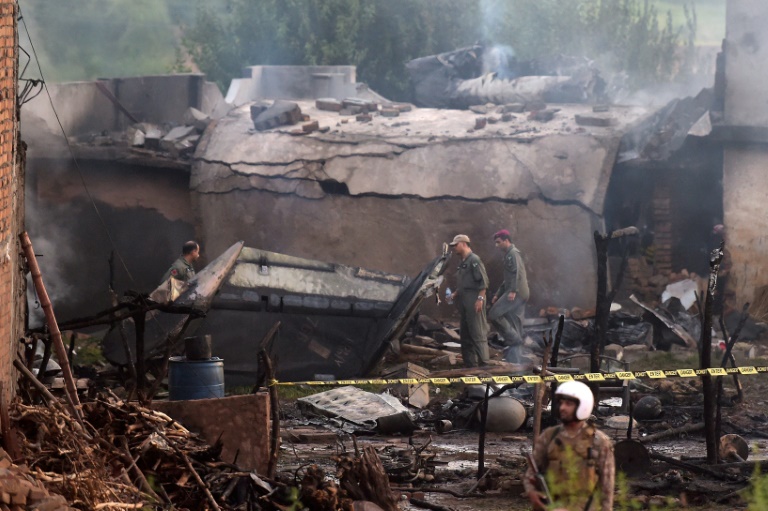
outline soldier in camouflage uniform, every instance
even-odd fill
[[[461,260],[457,273],[457,289],[451,296],[451,300],[456,302],[461,317],[460,332],[460,342],[465,367],[477,367],[487,364],[489,357],[487,338],[488,328],[486,320],[485,305],[487,290],[489,282],[484,265],[480,259],[470,248],[470,240],[468,236],[460,234],[454,237],[453,241],[450,245]]]
[[[559,386],[556,392],[559,414],[563,424],[548,428],[537,438],[533,449],[532,456],[539,470],[544,473],[554,502],[545,503],[540,488],[536,488],[537,480],[533,469],[530,465],[523,480],[526,492],[535,510],[551,509],[577,511],[613,511],[615,467],[613,445],[609,437],[587,421],[591,414],[594,403],[592,392],[587,385],[577,381],[568,381]]]
[[[200,253],[199,244],[194,241],[187,241],[182,248],[182,254],[172,265],[163,277],[162,282],[166,281],[171,277],[185,282],[189,280],[196,274],[192,263],[200,257]]]
[[[488,314],[488,319],[498,330],[507,348],[505,352],[505,361],[513,363],[521,363],[520,353],[523,342],[523,322],[525,307],[530,295],[525,268],[520,252],[512,243],[509,231],[504,228],[493,235],[494,242],[497,247],[504,252],[504,281],[492,298],[492,306]]]

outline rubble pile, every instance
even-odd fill
[[[9,455],[0,449],[0,510],[67,511],[71,509],[138,509],[285,510],[300,501],[309,509],[351,511],[359,509],[393,511],[397,508],[397,499],[389,488],[387,473],[375,450],[370,447],[333,457],[337,465],[335,474],[327,474],[315,465],[304,470],[302,479],[297,472],[281,472],[273,479],[241,469],[235,464],[220,461],[221,443],[210,445],[163,413],[119,400],[114,394],[110,393],[83,405],[83,418],[74,420],[57,400],[47,406],[29,405],[16,401],[11,409],[11,431],[20,446],[18,460],[24,460],[27,465],[13,465]]]
[[[296,136],[306,135],[314,132],[325,133],[330,131],[330,126],[321,126],[319,121],[302,112],[300,105],[294,102],[281,100],[277,100],[272,103],[264,102],[258,102],[250,106],[250,115],[256,132],[264,131],[282,126],[291,126],[301,123],[299,128],[289,130],[288,134]],[[341,117],[337,125],[349,123],[348,117],[354,116],[356,121],[362,123],[371,122],[375,116],[390,118],[398,117],[402,113],[412,111],[412,105],[405,103],[386,102],[381,104],[375,101],[359,98],[347,98],[340,100],[333,98],[320,98],[315,101],[315,108],[320,111],[335,112]]]
[[[160,509],[172,504],[178,509],[200,509],[200,503],[208,501],[211,509],[231,509],[271,491],[265,490],[266,483],[254,473],[241,470],[235,465],[219,461],[220,445],[208,446],[194,434],[164,414],[101,395],[96,401],[83,405],[84,416],[81,423],[57,407],[33,406],[17,403],[11,409],[12,426],[21,441],[22,458],[27,461],[29,475],[51,492],[63,496],[62,500],[79,509],[129,508]],[[45,509],[68,509],[64,507],[46,507]]]
[[[74,509],[68,505],[66,500],[63,496],[49,493],[46,487],[48,477],[39,472],[34,472],[24,465],[15,465],[8,454],[0,448],[0,509],[4,511],[12,510],[67,511]]]
[[[192,156],[203,132],[212,121],[208,115],[190,106],[183,119],[176,123],[155,124],[147,122],[139,122],[134,124],[125,131],[117,133],[105,132],[89,134],[79,138],[78,142],[82,145],[101,147],[116,146],[126,148],[136,156],[149,157],[164,156],[174,159],[189,160]]]

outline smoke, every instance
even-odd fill
[[[46,290],[55,310],[57,304],[63,303],[73,292],[73,288],[66,274],[66,268],[71,266],[75,258],[75,254],[71,247],[72,243],[71,237],[66,230],[61,228],[60,219],[68,217],[58,207],[56,212],[44,212],[35,207],[36,201],[28,201],[26,211],[26,223]],[[42,326],[45,321],[44,313],[40,305],[39,299],[30,275],[27,279],[27,296],[29,311],[29,327],[34,328]]]
[[[507,45],[495,45],[490,48],[485,49],[483,53],[482,68],[483,74],[492,73],[496,73],[496,76],[501,79],[512,79],[518,76],[514,69],[515,55],[513,48]]]

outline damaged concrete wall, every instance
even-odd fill
[[[727,246],[732,258],[731,284],[735,297],[734,307],[748,302],[755,304],[757,299],[756,292],[762,287],[768,285],[768,220],[765,213],[768,185],[766,181],[766,163],[768,159],[768,144],[743,147],[728,147],[724,153],[724,177],[723,181],[724,193],[723,199],[725,223],[727,231]]]
[[[768,241],[768,219],[765,214],[765,198],[768,193],[768,183],[765,178],[765,169],[768,158],[768,90],[765,86],[768,75],[768,4],[760,0],[728,0],[725,54],[725,70],[726,78],[724,124],[720,131],[726,142],[724,158],[724,221],[727,231],[727,242],[733,261],[732,284],[735,294],[735,306],[748,302],[755,303],[755,291],[768,284],[768,252],[764,249]]]
[[[75,137],[83,134],[122,131],[135,123],[108,95],[112,95],[127,112],[139,121],[159,124],[168,123],[180,123],[190,106],[209,113],[220,107],[221,92],[213,90],[202,74],[180,74],[111,79],[86,82],[72,82],[48,85],[56,112],[68,136]],[[30,145],[30,157],[51,157],[69,158],[69,153],[64,143],[59,125],[47,96],[42,94],[23,106],[21,120],[25,136]]]
[[[465,111],[419,109],[392,120],[377,116],[372,122],[347,121],[337,114],[318,110],[311,103],[301,103],[302,111],[323,126],[336,127],[327,133],[297,136],[288,128],[253,134],[248,105],[233,111],[212,129],[198,147],[190,184],[199,224],[210,251],[219,252],[238,239],[244,239],[247,246],[413,275],[438,253],[440,244],[461,231],[473,238],[475,251],[488,262],[494,287],[500,282],[499,254],[495,254],[491,236],[499,228],[509,228],[528,265],[534,305],[594,306],[595,262],[592,231],[602,228],[603,202],[624,126],[638,120],[645,111],[633,108],[614,111],[615,123],[612,127],[586,129],[575,124],[572,118],[586,107],[564,105],[550,124],[530,122],[523,118],[482,131],[472,129],[476,115]]]
[[[268,66],[249,66],[244,69],[242,78],[232,80],[226,96],[226,101],[233,105],[238,106],[257,99],[299,99],[356,96],[356,66],[286,66],[270,65]]]
[[[132,166],[113,162],[79,162],[80,171],[70,162],[45,159],[29,159],[27,197],[28,207],[28,229],[37,253],[43,254],[39,263],[59,320],[64,320],[96,312],[111,305],[108,290],[111,272],[109,262],[111,256],[114,261],[113,285],[118,294],[128,289],[144,292],[154,288],[172,262],[178,255],[184,242],[194,237],[193,217],[188,190],[188,174],[183,171]],[[84,179],[98,209],[98,215],[82,184]],[[122,264],[106,232],[110,235],[128,270]],[[33,320],[39,310],[32,310]]]
[[[93,313],[111,305],[108,291],[111,273],[113,286],[119,294],[128,289],[144,292],[154,288],[171,263],[178,255],[184,242],[194,237],[189,191],[189,160],[170,154],[162,148],[138,147],[125,138],[135,124],[129,115],[149,126],[155,126],[164,133],[173,127],[193,123],[189,118],[190,106],[214,117],[222,115],[229,109],[216,85],[206,81],[201,73],[108,79],[98,81],[107,93],[95,82],[79,82],[48,85],[57,114],[71,143],[70,152],[47,97],[43,93],[22,107],[21,124],[25,140],[28,144],[28,230],[37,251],[45,256],[40,259],[40,266],[60,320]],[[40,320],[33,309],[33,323]],[[109,266],[110,256],[114,262],[112,271]]]
[[[0,365],[0,381],[3,385],[3,393],[7,404],[15,393],[15,372],[12,365],[20,345],[18,341],[23,335],[26,281],[21,270],[23,264],[18,236],[24,229],[24,161],[18,144],[19,128],[17,113],[17,74],[18,70],[17,35],[17,23],[18,7],[14,0],[0,0],[0,70],[0,89],[4,92],[0,100],[0,183],[0,298]]]

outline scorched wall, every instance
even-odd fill
[[[475,114],[466,111],[417,109],[393,119],[377,116],[367,123],[316,109],[313,102],[300,102],[302,111],[330,131],[297,136],[292,126],[254,133],[247,105],[234,110],[206,134],[197,151],[190,184],[199,227],[211,253],[218,253],[240,238],[250,246],[294,255],[414,275],[440,251],[441,244],[460,232],[472,237],[474,250],[486,261],[494,290],[501,282],[500,257],[490,237],[497,229],[508,228],[526,260],[532,291],[531,305],[593,306],[595,298],[595,259],[592,232],[603,227],[603,202],[623,130],[643,115],[643,109],[621,108],[612,111],[615,121],[611,127],[585,128],[574,124],[574,115],[592,107],[560,104],[556,118],[548,123],[528,121],[523,113],[509,123],[490,125],[484,130],[474,130]],[[448,275],[451,286],[456,264],[451,264]]]

